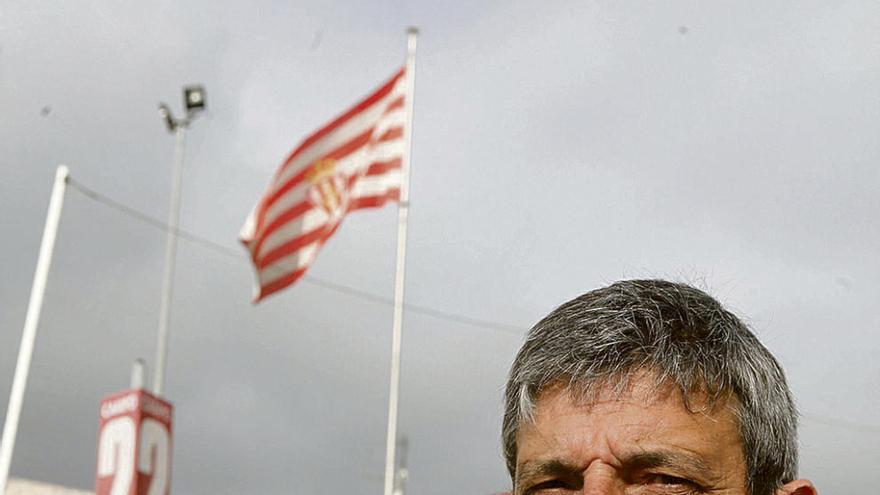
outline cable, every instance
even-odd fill
[[[68,184],[90,199],[102,204],[165,232],[172,231],[181,238],[202,246],[218,253],[238,260],[242,260],[242,252],[179,228],[173,229],[166,223],[108,197],[70,178]],[[424,306],[404,303],[407,311],[439,319],[463,324],[487,330],[494,330],[510,335],[522,336],[526,329],[514,325],[476,318]],[[366,291],[313,276],[307,275],[302,278],[307,283],[339,293],[384,305],[393,306],[393,299]],[[802,412],[801,417],[808,421],[842,428],[857,432],[876,434],[880,432],[880,426],[861,424]]]
[[[815,423],[838,427],[861,433],[867,433],[880,434],[880,426],[846,421],[834,418],[818,415],[806,413],[802,413],[800,416],[806,420]]]
[[[171,231],[181,238],[227,256],[240,260],[242,259],[242,252],[211,240],[179,228],[173,229],[166,223],[136,209],[114,200],[69,177],[68,184],[90,199],[138,220],[165,232]],[[404,308],[410,312],[444,320],[490,330],[494,330],[517,336],[521,336],[526,329],[515,325],[470,317],[460,314],[423,306],[405,303]],[[307,283],[353,297],[393,307],[393,299],[385,297],[366,291],[327,280],[309,275],[304,275],[303,280]]]
[[[445,311],[423,306],[405,303],[404,307],[409,311],[440,319],[461,323],[473,326],[487,328],[507,332],[516,332],[517,335],[521,335],[526,329],[514,325],[474,318],[459,314]],[[380,296],[364,291],[314,277],[310,277],[306,275],[305,279],[314,285],[320,286],[338,292],[389,305],[393,305],[393,299]]]

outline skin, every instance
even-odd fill
[[[594,495],[605,494],[628,495],[747,495],[746,467],[736,421],[727,404],[717,404],[711,411],[691,412],[684,406],[680,392],[672,387],[652,391],[651,380],[636,377],[623,395],[603,391],[589,405],[579,404],[561,387],[549,387],[539,395],[533,422],[522,425],[517,436],[517,464],[513,495]],[[817,495],[810,481],[796,480],[777,490],[775,495]],[[692,409],[701,411],[700,402],[692,400]]]

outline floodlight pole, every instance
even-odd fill
[[[181,183],[185,146],[185,133],[186,125],[177,124],[174,129],[175,139],[175,151],[172,172],[172,181],[168,215],[168,231],[166,237],[165,259],[162,283],[162,288],[159,315],[158,337],[153,392],[158,396],[162,396],[166,364],[168,341],[168,330],[170,319],[170,309],[176,258],[177,233],[179,222],[180,198]]]
[[[182,175],[185,150],[185,133],[197,111],[204,107],[203,88],[195,88],[199,93],[197,106],[191,106],[190,95],[192,88],[185,88],[185,94],[186,116],[181,119],[175,119],[167,105],[163,104],[159,105],[160,116],[164,118],[169,131],[175,134],[175,149],[172,170],[172,180],[168,214],[165,256],[158,326],[156,359],[153,389],[154,394],[161,397],[163,392],[166,367],[172,291],[176,259],[176,253],[178,233]]]
[[[27,312],[4,425],[2,439],[0,439],[0,495],[5,495],[13,452],[35,341],[48,275],[51,265],[64,198],[70,170],[64,165],[60,165],[57,169],[45,224]]]

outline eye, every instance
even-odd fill
[[[661,473],[646,473],[641,480],[643,484],[656,485],[660,485],[673,488],[697,490],[699,487],[695,482],[689,479],[677,476]]]
[[[533,495],[555,493],[571,488],[564,480],[558,479],[553,479],[545,481],[533,485],[523,492],[523,495]]]
[[[647,475],[646,478],[651,482],[665,484],[681,484],[688,483],[689,480],[675,476],[664,474],[653,473]]]

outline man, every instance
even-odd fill
[[[589,292],[560,306],[532,328],[511,369],[505,395],[506,407],[502,430],[503,448],[515,495],[619,494],[629,495],[817,495],[811,482],[797,478],[796,411],[780,365],[741,321],[706,293],[687,285],[658,280],[632,280]]]

